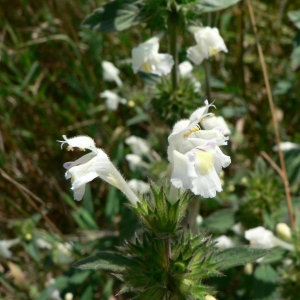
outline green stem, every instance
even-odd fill
[[[169,238],[167,238],[164,240],[165,246],[165,251],[167,262],[167,268],[169,268],[170,264],[170,242]]]
[[[211,100],[211,96],[210,83],[210,72],[209,63],[205,58],[203,62],[205,74],[206,89],[206,93],[207,99],[210,103]]]
[[[200,200],[198,197],[194,197],[194,199],[190,202],[188,216],[188,222],[189,226],[191,229],[192,233],[196,234],[198,231],[197,217],[198,217],[200,205]]]
[[[174,66],[173,66],[171,74],[172,84],[173,91],[176,91],[177,87],[178,77],[177,73],[178,71],[178,49],[177,45],[178,27],[179,14],[175,6],[174,5],[169,13],[168,22],[169,43],[169,51],[172,56],[173,56],[174,62]]]

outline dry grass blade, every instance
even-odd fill
[[[281,143],[279,132],[278,125],[276,117],[276,112],[271,90],[269,82],[268,74],[263,53],[258,34],[255,17],[253,11],[251,0],[247,0],[247,4],[250,16],[251,22],[255,36],[257,46],[261,64],[263,73],[264,80],[267,92],[269,103],[270,108],[272,116],[273,125],[275,133],[278,150],[279,157],[280,161],[282,175],[281,177],[283,181],[285,189],[286,199],[287,205],[291,226],[293,229],[295,226],[295,222],[292,204],[290,192],[289,182],[287,176],[286,168],[283,153],[280,147],[280,141]]]
[[[11,183],[16,186],[21,193],[31,206],[42,216],[45,221],[53,231],[57,233],[63,240],[66,240],[64,236],[51,220],[42,211],[30,197],[30,196],[39,202],[43,204],[45,204],[42,200],[31,192],[25,187],[17,182],[8,175],[5,171],[0,168],[0,172],[1,176]]]

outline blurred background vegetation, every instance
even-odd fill
[[[0,257],[0,299],[54,299],[56,288],[64,300],[68,292],[74,294],[74,299],[114,299],[120,283],[107,273],[71,269],[71,263],[98,249],[110,249],[115,245],[121,245],[124,239],[132,236],[137,227],[137,220],[122,203],[126,201],[121,193],[100,181],[92,181],[82,202],[73,202],[70,182],[65,181],[62,163],[78,158],[78,154],[61,151],[59,143],[62,133],[71,136],[85,134],[95,138],[97,145],[105,150],[127,179],[160,179],[165,177],[167,137],[174,122],[188,114],[203,103],[204,97],[196,96],[186,88],[184,79],[176,96],[166,97],[170,83],[166,78],[159,93],[151,84],[147,84],[138,76],[133,74],[130,63],[131,49],[153,35],[143,24],[123,32],[103,34],[80,28],[81,21],[104,1],[42,0],[38,1],[18,0],[1,1],[0,16],[0,240],[19,239],[17,245],[13,246],[11,258]],[[269,107],[255,40],[246,4],[242,1],[228,9],[202,16],[203,25],[217,26],[229,50],[227,55],[222,54],[210,61],[212,98],[217,106],[216,115],[222,115],[227,121],[232,131],[228,153],[232,158],[232,165],[226,170],[224,191],[216,199],[202,202],[200,212],[206,220],[202,226],[217,235],[228,232],[233,224],[240,221],[246,229],[260,225],[272,227],[279,221],[288,221],[281,178],[261,157],[260,151],[264,151],[277,162],[277,154],[272,150],[275,140]],[[290,21],[288,12],[300,9],[294,1],[278,0],[274,1],[252,1],[276,106],[282,140],[300,144],[299,51],[294,51],[300,43],[299,23]],[[131,172],[125,157],[131,150],[124,142],[132,134],[148,140],[157,158],[148,171],[142,170]],[[118,93],[129,101],[114,111],[108,110],[98,93],[115,88],[115,84],[103,80],[101,63],[104,59],[114,63],[120,70],[120,76],[124,83]],[[215,284],[220,292],[219,299],[253,299],[253,283],[248,277],[248,291],[241,280],[237,279],[243,268],[228,271],[228,276]],[[293,200],[296,207],[300,196],[299,149],[285,152]],[[179,51],[180,61],[186,60],[186,48],[194,44],[192,35],[184,32]],[[205,80],[204,69],[200,66],[193,72],[204,88]],[[160,43],[161,52],[168,52],[165,40]],[[41,241],[49,243],[41,246]]]

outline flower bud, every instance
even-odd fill
[[[291,239],[291,230],[289,226],[285,223],[278,223],[276,227],[276,231],[277,235],[284,239]]]
[[[216,298],[211,295],[206,295],[205,298],[205,300],[216,300]]]
[[[244,269],[244,273],[247,275],[251,275],[253,272],[253,264],[251,263],[247,263],[246,265],[245,263]]]
[[[68,294],[67,292],[64,298],[66,300],[73,300],[73,294],[69,292]]]

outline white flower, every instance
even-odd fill
[[[208,130],[211,129],[217,128],[221,128],[224,135],[230,135],[231,133],[231,132],[223,117],[221,116],[215,117],[217,116],[214,116],[210,118],[205,118],[205,119],[202,124],[203,128]]]
[[[183,78],[189,78],[192,83],[194,86],[194,92],[199,92],[201,87],[201,83],[197,80],[191,72],[192,72],[193,68],[192,64],[188,61],[184,61],[178,65],[180,76]]]
[[[109,81],[114,81],[119,87],[122,86],[122,82],[119,76],[120,71],[119,70],[119,69],[115,67],[113,63],[106,61],[102,61],[103,75],[104,80]]]
[[[85,191],[85,184],[97,177],[99,177],[114,186],[118,188],[126,195],[130,202],[134,204],[138,201],[138,199],[122,176],[112,163],[104,151],[95,147],[95,142],[90,137],[84,136],[79,136],[69,139],[63,134],[64,141],[60,141],[58,142],[66,143],[70,146],[66,149],[73,150],[73,147],[77,147],[84,151],[88,149],[92,151],[73,162],[68,162],[63,165],[67,170],[65,175],[67,179],[71,178],[72,184],[72,189],[74,192],[74,200],[81,200]]]
[[[208,112],[209,107],[213,105],[205,101],[205,106],[199,108],[191,115],[189,119],[179,121],[175,125],[168,139],[169,143],[168,150],[168,158],[172,166],[172,172],[171,183],[177,188],[181,188],[190,189],[194,194],[202,196],[206,198],[216,196],[216,192],[222,191],[221,183],[219,175],[223,167],[227,167],[231,161],[230,157],[223,154],[219,147],[227,144],[227,138],[223,135],[222,130],[218,129],[208,130],[201,130],[197,124],[210,115]]]
[[[60,296],[60,291],[54,287],[49,287],[47,290],[47,292],[50,298],[50,300],[62,300],[62,298]]]
[[[127,100],[123,98],[122,98],[117,94],[111,91],[107,90],[106,90],[98,95],[101,97],[106,99],[105,104],[107,108],[107,109],[112,110],[116,110],[118,107],[119,103],[126,104],[127,102]]]
[[[148,155],[150,151],[150,148],[148,143],[146,140],[136,136],[133,135],[125,139],[125,143],[130,146],[131,151],[135,154],[139,156],[144,155]]]
[[[134,192],[143,194],[149,192],[150,188],[150,185],[142,180],[133,179],[128,182],[128,183],[130,187],[131,187]]]
[[[293,246],[292,245],[281,240],[274,236],[273,232],[270,231],[261,226],[245,231],[245,238],[250,241],[250,243],[253,247],[260,248],[272,248],[278,246],[282,247],[288,250],[292,250]]]
[[[154,37],[141,44],[137,47],[132,49],[132,66],[134,73],[141,71],[155,74],[160,76],[169,74],[174,64],[174,61],[172,56],[168,54],[158,54],[159,46],[159,37]]]
[[[199,65],[204,59],[208,59],[209,57],[214,55],[221,51],[228,53],[227,48],[222,37],[221,37],[217,28],[205,27],[199,28],[199,27],[194,30],[194,35],[197,45],[188,48],[187,52],[187,56],[191,61],[197,65]]]
[[[283,151],[287,151],[293,149],[299,149],[300,147],[300,145],[295,143],[289,142],[281,142],[280,145],[280,149]],[[277,145],[272,148],[274,152],[275,151],[278,151],[278,149]]]
[[[52,246],[49,242],[42,238],[37,238],[36,240],[36,244],[39,248],[44,249],[49,249],[49,250],[53,248]]]
[[[231,227],[231,230],[238,235],[243,235],[243,227],[241,223],[239,222],[235,224]]]
[[[178,66],[180,74],[181,77],[185,77],[190,75],[193,69],[193,68],[192,64],[188,61],[183,61],[185,62],[180,63]]]
[[[137,170],[139,168],[143,168],[147,169],[149,168],[149,164],[148,164],[142,160],[142,159],[139,155],[133,154],[127,154],[125,157],[129,164],[130,169],[133,171]]]
[[[11,258],[12,254],[12,253],[9,249],[13,246],[19,243],[20,241],[19,237],[14,239],[8,240],[1,240],[0,243],[0,256],[6,258]]]
[[[221,249],[230,248],[234,246],[234,244],[233,240],[225,235],[222,235],[214,240],[217,242],[216,247],[217,247]]]

